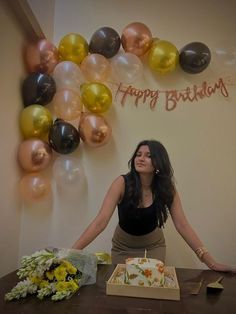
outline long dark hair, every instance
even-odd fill
[[[175,190],[174,182],[173,171],[168,154],[165,148],[159,141],[153,140],[144,140],[139,143],[136,148],[131,158],[128,163],[130,171],[127,175],[127,194],[128,202],[133,206],[137,207],[141,202],[142,198],[142,194],[141,183],[139,173],[135,169],[134,160],[138,151],[141,146],[145,145],[149,147],[150,152],[151,156],[151,160],[154,168],[160,171],[154,175],[151,186],[153,196],[153,200],[157,215],[157,223],[158,227],[163,227],[167,219],[169,210],[173,202]]]

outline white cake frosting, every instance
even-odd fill
[[[164,285],[164,263],[161,261],[156,259],[146,258],[140,258],[136,257],[138,258],[130,258],[126,259],[126,264],[125,277],[124,282],[127,284],[139,286],[156,286],[160,287]]]

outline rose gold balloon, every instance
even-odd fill
[[[121,41],[123,48],[126,52],[130,52],[138,56],[141,56],[145,54],[149,49],[151,45],[152,41],[152,36],[151,32],[148,27],[144,24],[139,22],[134,22],[125,27],[125,28],[122,33],[121,40]]]
[[[81,138],[85,143],[92,147],[97,147],[105,145],[109,140],[111,138],[112,130],[111,128],[103,116],[97,114],[93,114],[85,113],[87,114],[83,114],[80,121],[79,130]]]
[[[55,113],[59,119],[60,118],[61,118],[65,120],[69,120],[69,121],[77,118],[80,116],[82,109],[82,103],[79,94],[72,90],[68,89],[62,89],[57,92],[54,97],[52,102]]]
[[[103,55],[97,54],[90,54],[82,61],[81,65],[81,69],[84,76],[88,81],[96,81],[103,82],[107,80],[111,72],[111,67],[110,63],[107,58],[106,59]]]
[[[51,189],[51,184],[49,180],[41,174],[33,173],[32,174],[28,174],[23,177],[20,182],[20,193],[23,200],[28,201],[36,201],[42,199],[48,195],[50,193]]]
[[[52,43],[45,39],[41,39],[36,43],[30,43],[26,46],[25,50],[24,57],[26,68],[29,73],[37,72],[44,73],[51,73],[58,62],[58,53],[57,49]]]
[[[22,142],[19,147],[18,152],[18,160],[21,166],[25,171],[29,172],[33,172],[42,170],[46,168],[49,164],[52,158],[52,150],[48,143],[44,142],[45,141],[39,140],[30,139]]]

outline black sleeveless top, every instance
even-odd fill
[[[124,195],[122,201],[118,204],[118,208],[119,226],[126,232],[132,235],[144,235],[149,233],[153,231],[157,226],[157,218],[156,209],[153,202],[150,206],[143,208],[139,208],[129,204],[128,200],[127,185],[127,176],[123,175],[125,182],[125,190]]]

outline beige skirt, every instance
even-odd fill
[[[143,257],[145,253],[146,248],[146,256],[150,258],[154,258],[165,262],[166,252],[166,247],[164,235],[162,229],[158,228],[151,232],[145,235],[138,236],[129,234],[122,230],[118,224],[117,226],[112,239],[112,247],[111,251],[112,263],[115,264],[121,263],[125,263],[125,259],[131,257]]]

